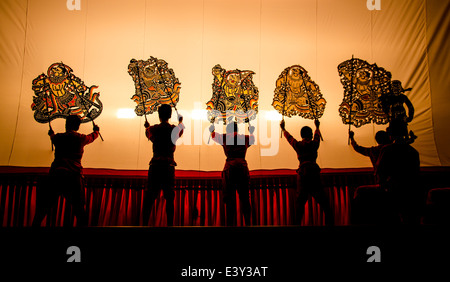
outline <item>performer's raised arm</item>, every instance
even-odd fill
[[[152,128],[147,120],[146,122],[145,120],[144,127],[146,128],[145,133],[146,137],[150,140],[152,140],[153,133],[152,132]]]
[[[93,128],[93,132],[87,135],[85,135],[84,139],[82,143],[84,144],[82,145],[86,145],[91,143],[99,137],[99,129],[98,125],[94,125]]]
[[[365,147],[358,145],[354,138],[354,133],[353,131],[349,131],[349,137],[351,141],[351,144],[355,151],[365,156],[370,156],[370,148]]]
[[[183,118],[180,114],[178,117],[179,124],[175,127],[174,128],[172,134],[173,142],[175,143],[178,139],[179,138],[183,135],[185,127],[183,123],[182,124]]]
[[[316,129],[315,131],[313,140],[320,143],[321,137],[321,133],[319,128],[320,126],[320,121],[317,119],[315,119],[314,124],[315,122]]]
[[[247,146],[250,146],[255,144],[255,136],[253,135],[255,128],[254,126],[249,126],[249,134],[251,134],[247,137],[246,138],[246,142]]]
[[[280,124],[280,126],[283,132],[283,134],[287,140],[290,145],[293,146],[297,143],[297,141],[285,128],[285,122],[283,119]]]
[[[215,131],[215,127],[213,123],[209,128],[209,130],[211,133],[211,138],[217,143],[221,145],[223,145],[223,134],[217,133]]]

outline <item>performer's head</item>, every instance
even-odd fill
[[[226,130],[227,134],[232,134],[230,133],[238,132],[238,125],[235,121],[231,121],[233,122],[228,123],[226,127]]]
[[[158,112],[160,121],[162,121],[166,122],[171,118],[172,110],[171,106],[167,104],[163,104],[158,108]]]
[[[394,141],[400,141],[406,137],[407,137],[408,133],[407,128],[407,124],[404,122],[398,120],[395,120],[391,121],[388,128],[387,127],[387,132],[389,135],[391,140]]]
[[[81,123],[81,118],[77,115],[71,115],[66,118],[66,130],[68,131],[72,130],[74,131],[78,131]]]
[[[379,130],[375,135],[375,139],[378,144],[383,145],[389,144],[390,142],[389,134],[385,131],[383,130]]]
[[[304,128],[303,126],[300,132],[301,137],[304,139],[312,139],[313,137],[313,133],[312,129],[308,126],[304,126]]]

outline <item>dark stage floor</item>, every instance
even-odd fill
[[[274,226],[256,227],[173,227],[169,228],[143,227],[98,227],[76,228],[0,228],[2,263],[12,263],[54,265],[79,257],[83,264],[138,265],[146,265],[145,271],[150,271],[154,275],[174,279],[188,279],[183,275],[192,275],[207,274],[206,270],[215,269],[215,278],[238,278],[242,276],[263,279],[286,277],[294,277],[303,275],[299,268],[307,265],[366,264],[368,260],[379,260],[385,264],[433,262],[437,261],[448,262],[450,228],[442,226],[346,226],[326,227],[279,227]],[[79,247],[75,252],[68,248],[72,246]]]

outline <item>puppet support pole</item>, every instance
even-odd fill
[[[139,88],[141,101],[143,109],[145,120],[147,123],[146,111],[145,102],[143,94],[143,90],[141,80],[139,73],[139,67],[136,65],[137,76],[139,81]]]
[[[351,71],[350,90],[350,100],[349,119],[349,123],[348,136],[350,136],[351,129],[352,117],[352,112],[353,100],[352,102],[353,97],[353,93],[354,89],[353,88],[354,70],[353,65],[354,59],[354,55],[352,55],[351,64]],[[350,145],[350,137],[348,139],[348,145]]]
[[[157,70],[160,77],[164,85],[165,92],[168,96],[169,94],[171,104],[172,106],[175,110],[177,114],[177,118],[179,118],[179,114],[177,110],[176,106],[173,101],[171,93],[169,93],[165,80],[160,71],[158,63],[158,59],[156,58],[155,57],[156,61],[156,70]]]
[[[284,100],[283,105],[282,118],[283,123],[284,121],[285,114],[286,108],[287,91],[287,76],[289,72],[290,68],[289,68],[286,73],[285,77],[284,92]],[[282,138],[283,134],[283,130],[281,130],[280,138]]]
[[[306,94],[309,106],[313,116],[314,120],[317,120],[316,113],[315,108],[314,110],[311,102],[310,93],[310,92],[307,87],[305,83],[305,80],[302,73],[302,83],[305,89]],[[321,133],[320,132],[320,138],[322,142],[323,140],[323,138]]]
[[[49,130],[52,130],[50,119],[50,114],[48,108],[48,94],[46,88],[48,85],[46,81],[45,75],[43,73],[44,87],[44,94],[46,99],[45,104],[46,102],[46,107],[48,120]],[[54,149],[54,145],[52,141],[51,142],[52,152]]]

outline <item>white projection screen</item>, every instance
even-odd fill
[[[181,83],[180,99],[176,109],[184,116],[186,131],[176,150],[177,169],[211,171],[222,170],[225,160],[222,148],[208,140],[208,128],[210,124],[205,115],[206,103],[212,96],[212,69],[217,63],[227,69],[254,70],[253,82],[259,89],[259,114],[255,122],[257,143],[246,152],[249,169],[295,169],[299,166],[295,153],[284,138],[280,138],[279,120],[272,106],[276,79],[286,67],[297,64],[305,68],[313,81],[317,83],[327,103],[321,122],[323,138],[319,151],[318,163],[323,168],[348,168],[371,167],[369,159],[358,154],[348,145],[348,126],[343,124],[338,109],[343,97],[343,89],[337,69],[337,65],[353,56],[384,68],[392,73],[392,79],[400,80],[405,88],[411,87],[412,91],[407,93],[415,108],[415,117],[409,126],[419,138],[412,145],[420,152],[421,166],[450,166],[449,111],[449,18],[450,0],[421,0],[199,0],[1,0],[0,5],[0,75],[1,131],[0,166],[48,167],[53,159],[47,124],[36,123],[31,107],[33,95],[32,80],[47,70],[51,64],[62,61],[73,69],[73,73],[84,81],[87,86],[97,85],[104,111],[95,121],[100,127],[104,141],[98,140],[86,147],[83,162],[84,168],[147,169],[153,147],[144,134],[144,118],[120,113],[132,111],[136,104],[130,99],[136,89],[127,68],[131,59],[146,60],[151,56],[166,60]],[[373,146],[375,132],[387,126],[368,124],[354,130],[356,139],[361,146]],[[298,117],[286,118],[286,128],[298,139],[301,126],[313,126],[313,121]],[[55,132],[64,132],[64,118],[51,121]],[[91,133],[92,123],[84,123],[80,129],[81,133]],[[155,112],[147,117],[151,125],[159,121]],[[176,123],[175,113],[170,121]]]

